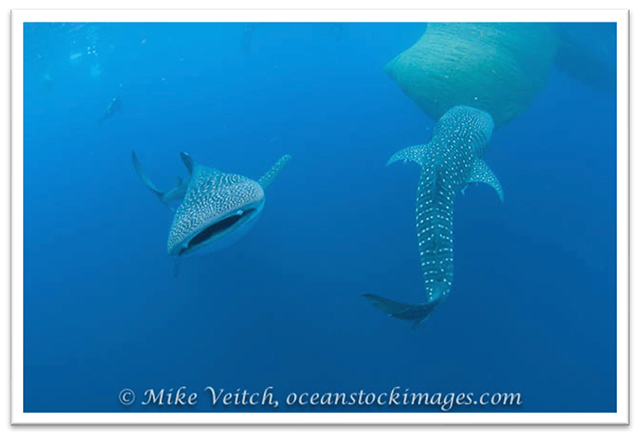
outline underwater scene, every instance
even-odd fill
[[[24,32],[24,412],[616,412],[616,23],[25,23]]]

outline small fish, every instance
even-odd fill
[[[244,53],[249,53],[250,51],[253,38],[253,34],[255,26],[255,23],[246,23],[243,28],[242,37],[242,48]]]
[[[341,42],[343,36],[344,28],[344,23],[333,23],[332,26],[333,31],[334,35],[334,41],[337,43]]]
[[[98,123],[100,124],[109,118],[122,109],[121,97],[115,96],[110,102],[106,110],[102,116],[98,119]]]

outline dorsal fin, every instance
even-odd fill
[[[183,162],[187,168],[191,175],[196,164],[192,158],[186,153],[183,152],[179,154]]]
[[[279,173],[289,161],[292,157],[289,155],[285,155],[280,158],[268,172],[262,176],[258,182],[264,189],[269,186]]]

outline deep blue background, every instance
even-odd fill
[[[422,36],[424,24],[345,24],[339,39],[332,24],[255,24],[250,47],[242,46],[244,24],[26,24],[25,29],[24,174],[24,411],[152,411],[137,404],[125,409],[116,399],[121,388],[130,387],[140,396],[145,389],[187,386],[198,393],[206,386],[260,390],[272,384],[281,403],[288,391],[385,391],[395,386],[431,392],[521,392],[524,404],[518,408],[453,408],[462,411],[616,411],[616,94],[597,92],[553,69],[547,87],[523,115],[494,133],[486,158],[505,189],[504,206],[487,186],[473,186],[455,200],[455,283],[449,299],[416,331],[372,308],[360,295],[366,291],[408,302],[422,302],[424,295],[414,230],[414,202],[419,170],[415,165],[384,167],[389,156],[401,148],[427,141],[433,124],[384,73],[383,65]],[[136,179],[129,152],[135,149],[153,181],[161,188],[173,187],[176,176],[186,173],[177,153],[186,151],[203,164],[257,179],[284,153],[294,158],[267,192],[267,202],[260,221],[244,239],[223,251],[184,261],[176,279],[165,246],[172,214]],[[96,121],[115,94],[121,95],[123,110],[99,126]],[[194,411],[217,411],[202,400]],[[612,36],[616,26],[608,23],[598,29]]]

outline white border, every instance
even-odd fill
[[[343,10],[245,10],[24,10],[12,11],[11,20],[11,90],[11,139],[12,143],[11,166],[11,242],[11,424],[17,424],[503,424],[629,424],[629,109],[629,16],[627,10]],[[23,22],[79,22],[283,22],[505,22],[617,22],[617,111],[618,117],[617,158],[617,413],[281,413],[125,413],[23,413],[23,100]]]

